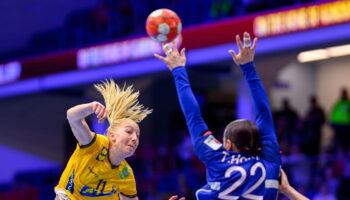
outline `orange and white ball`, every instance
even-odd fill
[[[171,42],[172,41],[181,33],[182,27],[181,21],[177,14],[171,10],[167,9],[160,9],[153,11],[148,17],[146,23],[146,30],[148,35],[154,40],[158,42],[165,43]]]

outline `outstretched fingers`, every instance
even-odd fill
[[[181,53],[181,57],[185,57],[185,53],[186,49],[184,48],[182,48]]]
[[[251,50],[255,51],[255,50],[257,43],[258,39],[255,37],[253,41],[253,46],[252,44]]]
[[[236,35],[236,42],[240,51],[244,48],[243,47],[242,43],[240,39],[240,36],[238,35]]]
[[[174,40],[171,44],[172,44],[173,51],[179,55],[179,52],[176,44]]]
[[[171,43],[162,43],[162,47],[164,52],[166,56],[169,56],[173,51],[173,49]]]
[[[154,56],[160,60],[164,61],[165,63],[166,59],[166,58],[157,54],[154,54]]]
[[[234,50],[229,50],[229,52],[231,55],[235,63],[237,63],[237,61],[238,55],[236,54]]]
[[[243,41],[243,47],[249,48],[251,45],[251,38],[249,33],[248,32],[244,32]]]

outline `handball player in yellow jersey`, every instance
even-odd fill
[[[107,81],[101,84],[95,85],[96,89],[102,94],[105,102],[105,106],[98,102],[94,102],[78,105],[67,110],[67,118],[74,134],[78,142],[76,149],[70,159],[62,175],[58,184],[55,188],[56,200],[72,200],[89,199],[110,200],[127,199],[138,200],[137,194],[135,178],[132,170],[125,158],[132,156],[138,146],[140,133],[138,123],[144,119],[151,111],[138,103],[139,92],[134,92],[132,86],[121,88],[112,81]],[[107,118],[109,125],[106,136],[96,134],[91,131],[84,118],[92,114],[96,114],[99,122],[103,122]],[[175,196],[170,199],[176,199]]]

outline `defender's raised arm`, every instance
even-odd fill
[[[172,73],[174,78],[178,96],[182,111],[183,111],[192,139],[194,139],[199,136],[203,133],[208,130],[207,126],[204,121],[201,115],[200,108],[194,95],[192,91],[191,87],[185,67],[186,63],[185,49],[182,49],[180,54],[177,48],[175,43],[173,42],[171,46],[168,44],[163,44],[163,48],[166,55],[166,57],[163,57],[155,53],[155,57],[165,62],[167,66]]]
[[[235,63],[240,66],[245,78],[247,81],[253,101],[254,106],[255,110],[256,124],[260,131],[260,141],[263,148],[262,152],[266,159],[268,160],[280,162],[279,149],[271,112],[270,107],[266,93],[259,77],[255,69],[253,62],[255,53],[255,49],[257,44],[257,38],[254,39],[252,47],[251,45],[249,33],[245,32],[244,34],[243,45],[238,34],[236,38],[237,45],[239,49],[239,53],[237,54],[232,50],[228,51],[230,52]]]

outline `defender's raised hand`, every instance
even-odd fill
[[[186,63],[185,48],[182,49],[180,54],[179,52],[175,43],[176,42],[172,42],[170,46],[169,42],[168,44],[162,44],[163,49],[165,53],[166,57],[161,56],[157,54],[154,54],[155,57],[165,62],[170,71],[171,71],[175,68],[181,66],[185,66]]]
[[[236,41],[239,51],[237,55],[234,50],[229,50],[230,55],[231,54],[234,61],[237,65],[242,65],[247,63],[253,61],[257,42],[257,38],[254,38],[253,45],[251,45],[251,41],[250,34],[246,32],[244,32],[243,45],[242,43],[239,35],[236,36]]]

